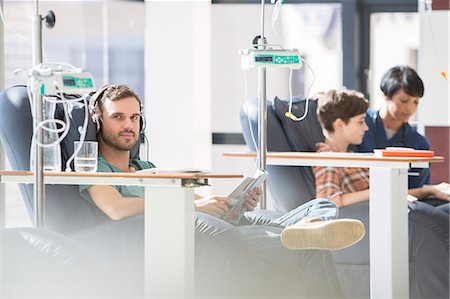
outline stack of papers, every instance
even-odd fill
[[[416,150],[411,148],[397,147],[388,147],[385,149],[374,149],[374,156],[377,157],[434,157],[434,151],[428,150]]]
[[[445,182],[443,182],[437,185],[433,185],[433,187],[444,193],[448,195],[450,195],[450,184]]]

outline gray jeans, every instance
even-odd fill
[[[317,199],[311,200],[304,204],[284,214],[278,212],[266,210],[257,210],[245,213],[245,219],[251,223],[275,226],[286,227],[297,223],[304,218],[319,218],[325,221],[335,219],[338,217],[339,209],[334,202],[327,199],[319,198]]]

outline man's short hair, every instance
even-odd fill
[[[365,113],[369,105],[363,94],[354,90],[349,90],[345,89],[335,90],[334,89],[319,95],[318,102],[317,114],[322,127],[329,132],[334,132],[333,124],[337,119],[341,119],[347,124],[352,117]]]
[[[142,109],[142,104],[140,99],[138,95],[129,87],[125,85],[109,85],[99,96],[98,100],[96,102],[95,108],[96,112],[101,116],[103,111],[104,102],[108,99],[114,101],[129,97],[134,97],[138,101],[141,111]]]
[[[424,93],[424,86],[423,82],[415,70],[408,66],[401,66],[395,66],[388,70],[382,77],[380,85],[380,88],[386,96],[390,99],[395,93],[401,89],[407,94],[411,96],[421,98]]]

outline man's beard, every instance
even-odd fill
[[[118,150],[123,151],[130,151],[136,143],[138,139],[132,140],[131,139],[129,143],[122,143],[118,141],[118,138],[122,133],[132,133],[136,135],[134,132],[130,131],[123,131],[119,133],[118,137],[113,136],[107,134],[106,135],[102,129],[101,131],[101,137],[104,143]]]

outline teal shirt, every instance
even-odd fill
[[[112,187],[116,188],[122,196],[127,197],[144,197],[144,187],[132,186],[113,185]],[[98,158],[98,163],[97,172],[125,172],[120,169],[112,165],[105,159],[101,155]],[[142,170],[146,169],[155,168],[154,164],[150,162],[135,159],[129,160],[129,166],[133,167],[137,170]],[[95,205],[89,194],[86,190],[92,185],[80,185],[79,188],[80,195],[84,198],[89,202]]]

